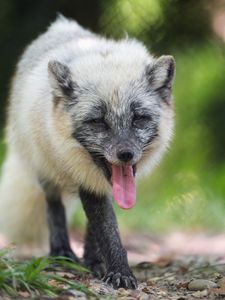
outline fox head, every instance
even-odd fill
[[[65,64],[58,61],[50,61],[48,67],[53,96],[54,106],[60,106],[62,111],[69,116],[72,123],[71,139],[78,141],[88,152],[97,166],[103,171],[106,178],[110,181],[112,177],[112,172],[116,167],[132,168],[134,174],[144,168],[149,169],[154,162],[158,160],[171,138],[173,126],[173,107],[171,94],[175,70],[175,62],[172,56],[162,56],[157,59],[150,57],[141,60],[126,58],[120,59],[107,53],[89,63],[71,63]]]

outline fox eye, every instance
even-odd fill
[[[95,119],[90,120],[87,122],[94,124],[100,124],[105,122],[103,118],[97,118]]]
[[[135,114],[133,118],[132,126],[133,124],[133,126],[138,128],[141,129],[145,129],[142,127],[145,127],[152,119],[153,118],[149,115],[147,115]]]
[[[93,118],[95,119],[91,119],[87,121],[87,123],[96,127],[102,127],[100,128],[104,127],[106,129],[110,128],[109,127],[104,118]]]

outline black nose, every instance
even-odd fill
[[[132,152],[128,150],[120,150],[122,151],[118,151],[117,154],[118,159],[123,162],[130,162],[128,161],[132,160],[133,156],[134,156],[133,152]]]

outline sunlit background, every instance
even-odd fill
[[[80,0],[19,0],[0,0],[0,112],[2,135],[5,122],[7,97],[9,89],[9,82],[18,59],[26,45],[39,34],[55,19],[58,11],[67,17],[74,18],[82,25],[96,32],[115,38],[122,38],[127,34],[144,42],[153,54],[157,56],[164,54],[171,54],[175,57],[177,64],[177,72],[174,90],[176,115],[176,127],[174,139],[170,149],[158,168],[154,171],[153,175],[147,178],[139,184],[137,206],[130,211],[125,212],[117,209],[119,220],[123,229],[128,231],[132,229],[150,232],[166,231],[174,229],[209,230],[224,230],[225,226],[225,1],[209,0]],[[74,226],[80,227],[85,222],[81,210],[74,222]],[[1,162],[6,154],[2,138],[1,147]]]

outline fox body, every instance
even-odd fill
[[[151,170],[165,151],[171,139],[173,127],[173,107],[171,97],[171,91],[175,67],[172,56],[153,57],[141,42],[128,38],[118,41],[102,38],[80,27],[76,22],[60,16],[48,29],[45,33],[28,46],[18,63],[11,90],[6,139],[8,150],[6,160],[3,167],[0,189],[0,231],[6,234],[14,241],[39,239],[46,231],[48,223],[50,242],[50,254],[66,256],[78,261],[69,244],[64,207],[78,195],[81,200],[88,220],[84,258],[85,262],[97,276],[103,277],[115,287],[136,288],[136,281],[128,265],[126,252],[121,243],[111,201],[112,194],[120,207],[126,209],[135,205],[135,179]]]

